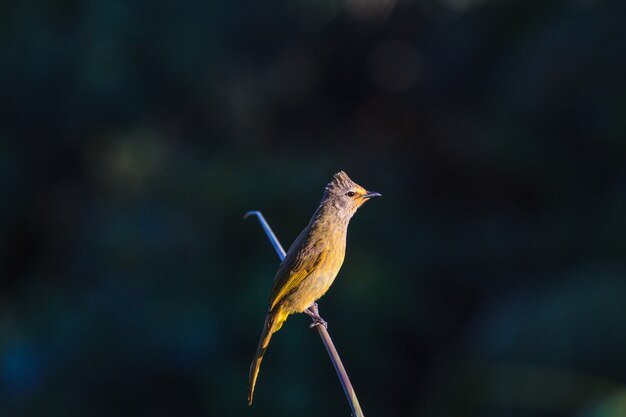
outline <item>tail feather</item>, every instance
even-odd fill
[[[288,314],[280,310],[275,312],[269,312],[266,317],[265,323],[256,353],[250,368],[248,394],[248,405],[252,405],[254,389],[263,357],[273,334],[280,329],[287,318]]]

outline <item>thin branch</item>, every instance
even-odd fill
[[[273,232],[269,225],[260,211],[249,211],[244,215],[244,219],[246,219],[252,215],[257,216],[261,224],[261,225],[278,255],[281,261],[286,257],[286,253],[282,246]]]
[[[318,333],[326,349],[339,378],[343,389],[353,414],[356,417],[364,417],[364,415],[355,392],[340,357],[328,332],[325,326],[319,324],[314,321],[315,325],[314,328]],[[282,262],[285,257],[285,252],[272,230],[260,211],[251,211],[245,214],[244,219],[253,214],[258,218],[265,232]]]

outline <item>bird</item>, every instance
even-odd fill
[[[290,247],[277,270],[270,293],[268,310],[258,346],[250,368],[248,391],[248,405],[252,405],[254,391],[261,363],[273,333],[278,332],[290,314],[305,313],[313,319],[312,327],[319,325],[327,326],[326,322],[320,317],[316,301],[326,293],[335,279],[342,265],[345,255],[347,229],[350,220],[360,206],[372,198],[382,196],[377,192],[369,191],[352,181],[344,171],[337,172],[326,186],[320,204],[305,228],[298,236]]]

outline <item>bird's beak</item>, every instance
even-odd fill
[[[370,192],[368,191],[367,193],[363,195],[363,198],[369,199],[370,198],[377,197],[381,197],[382,195],[380,193],[376,192]]]

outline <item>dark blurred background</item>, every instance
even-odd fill
[[[0,416],[348,416],[350,412],[325,350],[304,316],[293,316],[273,339],[264,361],[253,408],[246,406],[247,373],[258,339],[278,258],[255,220],[241,220],[246,210],[261,209],[286,247],[310,218],[331,175],[342,168],[357,182],[384,195],[361,210],[352,221],[346,259],[339,279],[319,305],[368,416],[626,417],[626,55],[625,1],[338,0],[151,2],[41,0],[2,3],[0,11]]]

